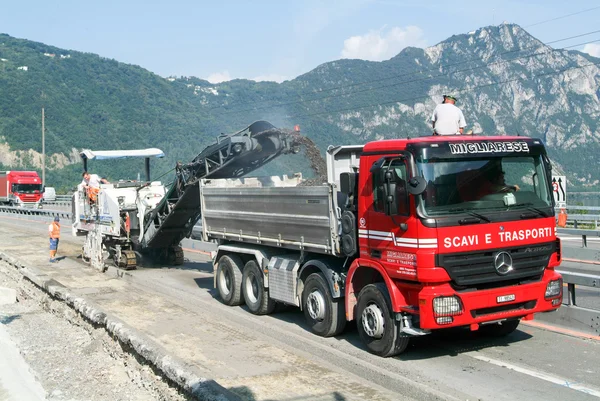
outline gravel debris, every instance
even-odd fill
[[[309,138],[298,133],[292,133],[293,141],[304,148],[304,152],[310,163],[311,168],[315,174],[315,178],[305,180],[298,186],[317,186],[327,182],[327,166],[325,161],[322,156],[320,151],[316,144]]]
[[[103,328],[96,328],[84,320],[72,309],[53,299],[19,274],[13,267],[2,261],[0,265],[0,286],[16,289],[18,303],[0,306],[0,322],[7,331],[37,379],[45,390],[47,400],[155,400],[176,401],[189,399],[170,385],[150,367],[130,354],[117,342],[112,339]]]

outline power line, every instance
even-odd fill
[[[264,106],[241,109],[226,110],[222,114],[236,114],[244,112],[255,111],[304,103],[322,100],[361,93],[371,90],[375,90],[391,86],[397,86],[403,83],[409,83],[414,81],[404,81],[404,82],[387,85],[383,87],[369,88],[359,90],[346,93],[331,95],[303,100],[298,100],[282,103],[277,103]],[[339,89],[350,88],[362,85],[384,81],[399,78],[422,74],[431,71],[460,65],[474,61],[478,61],[482,59],[476,57],[458,62],[445,64],[427,69],[373,80],[330,88],[322,90],[316,93],[328,92]],[[543,43],[543,45],[548,45],[598,33],[600,30],[589,32]],[[533,45],[521,49],[513,50],[493,55],[489,58],[497,58],[508,54],[525,51],[537,47],[537,45]],[[222,109],[224,106],[216,106],[209,110]],[[481,67],[499,62],[505,62],[506,60],[499,61],[486,64]],[[564,48],[569,48],[579,46],[583,44],[566,47]],[[309,92],[306,94],[313,94],[316,92]],[[431,79],[437,76],[424,78]]]
[[[381,89],[386,89],[397,86],[429,80],[463,72],[476,70],[498,64],[511,62],[517,60],[535,57],[550,51],[554,51],[556,49],[548,48],[542,50],[542,51],[506,60],[500,60],[483,64],[478,66],[470,67],[464,69],[446,72],[439,74],[425,77],[417,79],[413,79],[376,87],[365,88],[348,93],[340,94],[335,94],[312,99],[279,104],[267,107],[231,111],[231,113],[239,114],[243,112],[260,110],[264,108],[281,107],[293,104],[300,104],[340,97],[358,94]],[[576,47],[589,43],[598,42],[598,40],[594,40],[573,45],[563,48],[566,49]],[[569,39],[586,35],[588,34],[584,34],[568,38]],[[462,62],[453,64],[454,65],[462,64]],[[600,32],[600,31],[596,31],[593,33]]]
[[[591,63],[583,66],[571,67],[553,71],[545,73],[537,74],[527,78],[515,78],[503,81],[494,82],[470,87],[466,87],[453,92],[455,93],[463,93],[477,89],[515,82],[523,80],[536,78],[559,74],[567,71],[585,68],[592,66],[596,66],[600,65],[600,62],[596,63]],[[393,104],[429,98],[428,94],[420,96],[372,104],[336,110],[309,114],[285,116],[288,118],[302,118],[343,112],[348,111],[353,111],[371,107]]]
[[[549,22],[555,21],[561,19],[576,15],[586,12],[591,11],[598,9],[600,9],[600,6],[599,6],[588,9],[584,10],[583,10],[573,13],[557,17],[532,24],[523,27],[526,28],[543,24]]]

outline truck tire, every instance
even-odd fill
[[[344,304],[341,299],[333,299],[331,292],[324,276],[320,273],[311,273],[305,281],[302,296],[302,302],[303,310],[307,323],[313,332],[318,335],[324,337],[334,336],[340,333],[344,330],[346,323]]]
[[[242,276],[243,262],[237,255],[224,255],[219,260],[216,275],[217,275],[216,280],[217,290],[220,297],[224,304],[231,306],[235,306],[243,304],[244,302],[242,295]]]
[[[409,343],[409,337],[400,332],[400,322],[395,320],[392,310],[390,296],[387,288],[384,283],[376,283],[365,286],[360,292],[358,296],[357,309],[357,326],[360,338],[371,353],[384,357],[388,357],[400,354],[406,349]]]
[[[272,313],[275,308],[275,302],[269,298],[268,290],[264,286],[264,279],[263,274],[258,265],[254,260],[250,260],[244,267],[242,279],[242,291],[245,302],[251,313],[258,315],[262,315]]]
[[[493,337],[503,337],[508,335],[515,331],[520,323],[519,318],[514,320],[507,320],[502,322],[486,325],[481,325],[478,331],[481,335]]]

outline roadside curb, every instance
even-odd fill
[[[196,372],[196,368],[171,355],[161,346],[153,341],[145,335],[114,316],[107,313],[93,303],[80,296],[74,295],[68,287],[53,279],[35,267],[28,266],[11,256],[0,251],[0,261],[4,261],[13,266],[26,278],[55,299],[64,303],[76,311],[84,318],[94,325],[103,327],[112,337],[117,339],[159,371],[167,378],[193,399],[205,401],[240,401],[239,397],[226,389],[213,380],[202,377]]]

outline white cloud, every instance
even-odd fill
[[[407,26],[406,28],[394,27],[386,32],[384,27],[378,31],[371,31],[364,35],[360,36],[352,36],[344,41],[344,47],[341,53],[342,58],[353,58],[377,61],[388,59],[394,56],[407,46],[426,47],[426,42],[423,36],[423,30],[416,26]]]
[[[286,76],[277,74],[268,74],[264,75],[261,75],[250,79],[257,82],[266,81],[276,82],[280,83],[286,80],[289,80],[290,78]]]
[[[213,73],[209,75],[206,79],[209,82],[214,84],[232,80],[232,78],[227,70],[225,70],[225,71]]]
[[[589,55],[600,58],[600,44],[593,43],[589,43],[584,46],[584,47],[582,51],[589,54]]]

